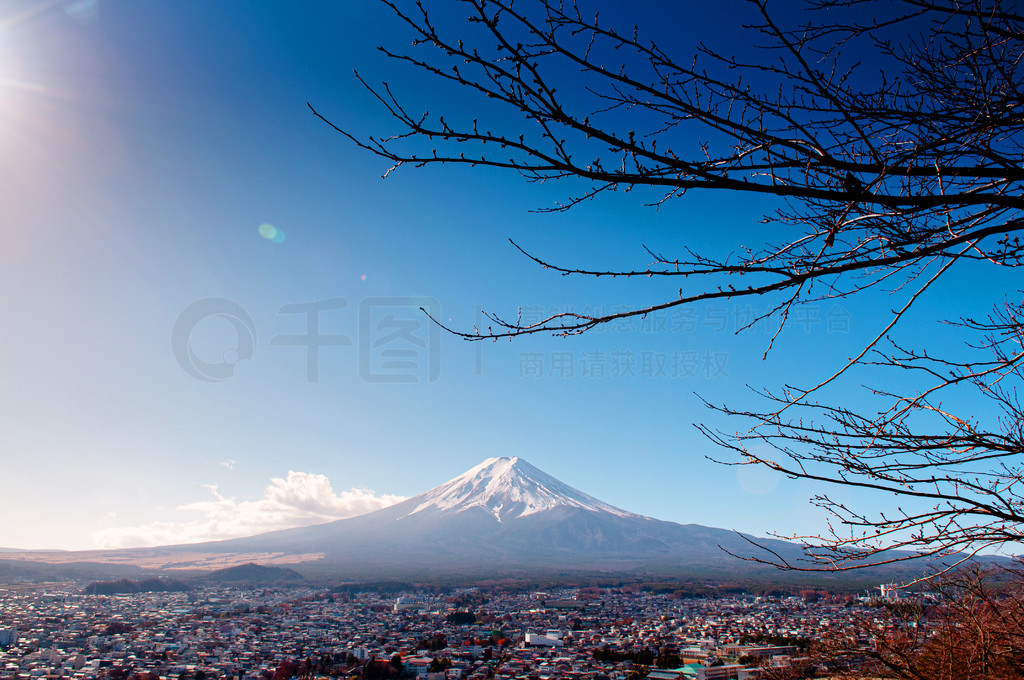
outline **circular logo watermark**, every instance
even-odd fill
[[[172,351],[179,366],[192,377],[208,382],[221,382],[233,378],[236,363],[253,358],[256,345],[256,332],[254,323],[248,313],[238,303],[222,298],[206,298],[190,304],[176,319],[171,336]],[[199,356],[193,343],[193,333],[202,322],[211,318],[225,320],[234,330],[234,342],[223,348],[219,361],[208,361]]]

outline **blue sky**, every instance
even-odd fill
[[[567,198],[571,186],[525,184],[512,174],[452,168],[402,169],[382,179],[388,165],[354,147],[309,113],[307,101],[338,124],[365,134],[394,131],[384,112],[351,74],[355,68],[372,81],[388,80],[413,101],[446,95],[380,57],[374,46],[409,42],[384,9],[371,2],[263,3],[135,0],[9,1],[0,5],[0,279],[3,315],[0,319],[0,504],[17,520],[0,526],[0,547],[93,548],[223,537],[365,511],[441,483],[490,456],[516,455],[608,503],[663,519],[767,533],[808,533],[822,528],[822,516],[806,503],[820,488],[708,462],[716,452],[691,424],[709,417],[696,395],[715,401],[748,399],[747,385],[805,384],[836,368],[881,326],[896,300],[874,297],[816,306],[787,330],[766,362],[761,357],[770,334],[766,326],[735,336],[745,305],[704,306],[571,339],[534,337],[476,345],[429,331],[413,308],[427,300],[455,327],[471,328],[481,308],[511,317],[567,308],[603,309],[672,297],[671,283],[568,279],[538,268],[508,245],[509,237],[546,259],[573,264],[645,266],[644,244],[668,253],[684,245],[721,253],[760,242],[763,203],[747,197],[697,194],[653,210],[634,195],[611,195],[564,214],[530,212]],[[974,313],[989,304],[966,271],[928,298],[908,325],[909,336],[937,337],[936,314]],[[200,320],[189,326],[193,355],[210,364],[234,364],[229,380],[205,381],[172,329],[190,307]],[[343,344],[320,347],[313,381],[306,349],[289,337],[305,334],[309,303],[320,303],[320,332]],[[697,16],[691,29],[728,40],[736,27]],[[236,363],[238,327],[254,334],[254,351]],[[656,16],[654,3],[631,3],[639,22]],[[881,508],[889,499],[853,499]]]

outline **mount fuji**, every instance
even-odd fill
[[[488,459],[464,473],[420,495],[367,514],[318,525],[275,531],[243,538],[192,544],[103,551],[3,553],[0,570],[28,568],[30,563],[46,569],[72,568],[165,571],[208,571],[253,562],[292,567],[307,576],[354,579],[441,577],[449,578],[544,577],[578,572],[701,577],[715,579],[734,577],[777,580],[779,570],[734,556],[767,557],[796,564],[806,557],[801,545],[780,540],[749,537],[734,531],[658,520],[618,508],[565,484],[518,457]],[[861,577],[884,580],[919,577],[931,568],[919,559],[858,573]]]
[[[641,517],[607,504],[560,481],[517,457],[488,459],[461,475],[409,501],[419,501],[409,515],[425,511],[460,512],[475,508],[482,508],[500,522],[560,508],[580,509],[600,513],[607,513],[621,517]]]
[[[727,553],[751,555],[757,551],[748,540],[736,532],[691,524],[684,525],[635,514],[613,506],[561,482],[518,457],[491,458],[447,482],[413,498],[367,514],[320,525],[276,531],[245,538],[148,550],[250,555],[265,554],[301,556],[303,571],[343,573],[361,577],[369,574],[482,573],[531,573],[574,570],[599,571],[667,570],[692,573],[713,570],[747,574],[768,568],[738,559]],[[802,551],[798,545],[777,540],[756,539],[787,559],[797,559]]]

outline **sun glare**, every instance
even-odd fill
[[[97,21],[99,6],[97,0],[47,0],[42,2],[25,0],[5,0],[0,3],[0,175],[6,179],[0,189],[0,201],[9,217],[8,224],[15,224],[41,206],[74,201],[76,177],[90,157],[96,155],[98,125],[91,118],[90,100],[96,99],[99,90],[89,77],[99,71],[92,45],[91,23]]]
[[[16,2],[0,8],[21,10],[5,14],[0,11],[0,134],[7,136],[14,134],[28,135],[32,108],[32,98],[46,96],[46,87],[41,77],[43,70],[37,63],[39,46],[34,44],[33,37],[38,23],[46,20],[47,15],[59,8],[59,3],[53,0],[47,2],[28,3]]]

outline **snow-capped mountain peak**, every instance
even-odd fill
[[[518,457],[501,457],[488,459],[459,476],[409,501],[409,505],[416,505],[409,515],[429,510],[445,512],[458,512],[472,508],[483,508],[499,521],[560,508],[574,508],[609,513],[622,517],[637,516],[605,503],[568,485],[545,473]]]

